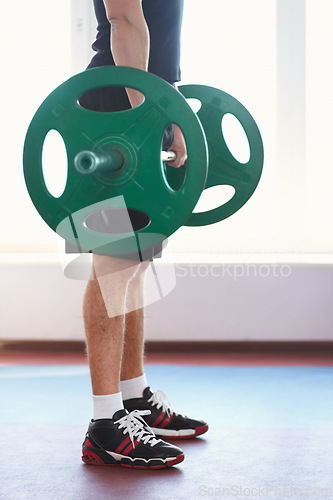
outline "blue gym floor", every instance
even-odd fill
[[[167,393],[174,408],[191,416],[206,419],[210,425],[210,431],[200,439],[179,442],[185,453],[185,461],[174,469],[158,471],[138,471],[119,468],[102,468],[84,465],[80,460],[80,447],[92,412],[90,383],[87,365],[26,366],[12,365],[0,367],[0,390],[1,412],[0,498],[6,500],[33,499],[50,500],[75,499],[150,499],[241,498],[287,498],[314,498],[333,497],[333,368],[329,366],[290,366],[258,367],[147,365],[146,372],[153,389],[161,388]]]
[[[174,409],[209,420],[211,426],[231,427],[272,428],[313,428],[328,429],[333,428],[333,367],[228,367],[147,365],[146,369],[147,377],[154,389],[161,388],[167,393]],[[5,366],[0,368],[0,399],[3,403],[0,418],[2,424],[47,424],[70,425],[87,424],[91,416],[91,393],[88,366],[67,365],[69,366]]]

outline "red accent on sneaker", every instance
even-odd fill
[[[205,426],[198,427],[196,428],[194,433],[186,435],[167,436],[159,435],[158,437],[162,439],[167,441],[172,440],[177,440],[190,439],[201,435],[208,431],[208,425],[203,425]]]
[[[208,431],[208,425],[203,425],[205,426],[197,427],[195,431],[195,436],[198,436],[203,434]]]
[[[128,446],[127,447],[122,453],[122,455],[128,455],[128,454],[139,442],[140,441],[135,441],[134,443],[134,447],[132,443]]]
[[[157,418],[150,426],[151,427],[155,427],[160,423],[163,418],[164,418],[165,414],[164,412],[161,412],[159,416]]]
[[[174,459],[160,465],[148,466],[136,465],[120,463],[114,464],[105,464],[101,458],[96,454],[92,451],[83,450],[82,458],[83,462],[89,465],[119,466],[131,468],[142,469],[160,469],[170,467],[179,463],[184,460],[184,455],[182,454],[178,456]]]
[[[159,427],[160,428],[165,428],[172,418],[172,416],[169,416],[165,418],[165,419]]]
[[[183,461],[184,460],[184,456],[185,455],[181,454],[174,459],[163,464],[159,465],[150,466],[146,466],[127,464],[119,464],[123,467],[139,469],[143,469],[147,470],[154,469],[160,469],[170,467],[179,463]]]
[[[127,446],[130,441],[130,437],[129,436],[116,448],[115,453],[120,453],[122,449],[123,449]]]
[[[201,427],[197,427],[195,430],[195,435],[197,436],[201,436],[199,435],[203,434],[208,431],[208,425],[202,425]]]
[[[166,462],[166,463],[166,467],[170,467],[179,463],[183,461],[184,459],[184,454],[178,456],[178,457],[171,461]],[[154,469],[159,469],[165,467],[165,466],[161,466],[157,465],[158,466],[152,466],[149,468]]]
[[[97,454],[92,451],[83,449],[83,453],[82,458],[83,462],[90,465],[106,465],[103,461]]]
[[[93,446],[89,440],[87,439],[86,438],[84,445],[85,446],[93,448]]]

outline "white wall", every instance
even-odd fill
[[[206,277],[195,275],[178,276],[177,286],[171,294],[147,308],[147,337],[157,339],[312,339],[332,339],[332,311],[329,303],[332,292],[332,267],[320,265],[325,251],[328,264],[333,261],[331,148],[333,103],[331,90],[333,82],[332,61],[333,36],[331,26],[333,7],[332,0],[207,0],[204,11],[200,0],[187,1],[184,22],[183,71],[184,83],[195,82],[217,86],[232,94],[247,106],[257,121],[263,135],[265,150],[265,168],[259,188],[246,207],[233,217],[215,226],[199,228],[182,228],[170,239],[165,254],[165,262],[228,263],[228,252],[239,253],[239,262],[246,262],[261,254],[268,253],[267,262],[274,262],[277,254],[282,258],[288,252],[294,252],[291,276],[285,278],[252,274],[234,279],[234,274],[214,277],[214,268],[196,268],[209,270]],[[90,0],[26,1],[6,2],[0,21],[0,36],[4,77],[0,80],[2,100],[0,131],[3,165],[0,171],[0,262],[1,281],[0,294],[0,338],[35,339],[83,339],[81,304],[84,282],[64,279],[60,265],[52,260],[58,245],[53,233],[34,209],[25,187],[22,170],[22,149],[28,124],[41,101],[58,85],[74,73],[84,68],[89,58],[94,26]],[[38,252],[48,252],[49,258],[43,261]]]
[[[146,308],[146,338],[152,340],[299,340],[332,340],[333,318],[331,299],[333,292],[333,266],[282,264],[273,266],[266,264],[253,264],[245,266],[241,264],[214,264],[206,265],[157,263],[157,268],[172,275],[176,274],[176,286],[170,294]],[[34,263],[23,261],[1,264],[0,271],[5,287],[0,288],[0,339],[35,340],[80,340],[84,338],[82,311],[82,297],[85,285],[84,281],[71,280],[64,277],[59,262]]]

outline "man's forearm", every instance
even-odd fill
[[[135,23],[129,19],[111,20],[111,42],[112,52],[116,65],[123,66],[127,66],[147,71],[148,67],[149,49],[149,32],[143,16],[142,19],[135,18]],[[141,93],[133,89],[126,89],[132,108],[138,105],[143,101],[143,97]]]

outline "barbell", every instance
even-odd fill
[[[236,99],[218,89],[197,85],[182,86],[179,93],[172,86],[155,75],[132,68],[108,66],[89,70],[74,76],[55,89],[41,104],[30,123],[25,140],[23,156],[24,177],[29,194],[36,208],[48,225],[68,242],[83,250],[109,255],[121,255],[145,250],[159,244],[183,225],[202,225],[211,224],[230,216],[243,206],[253,193],[259,181],[263,164],[263,147],[259,130],[251,115]],[[66,187],[57,199],[48,191],[43,174],[42,154],[44,141],[50,129],[61,133],[66,148],[68,165]],[[110,86],[134,88],[144,95],[144,102],[135,108],[117,112],[97,112],[81,107],[79,101],[83,94],[93,89]],[[239,120],[247,136],[250,149],[250,159],[245,165],[238,162],[229,151],[222,132],[221,121],[225,113],[231,113]],[[170,123],[178,124],[186,140],[187,154],[186,166],[176,169],[164,163],[175,159],[174,152],[161,152],[164,132]],[[201,213],[192,213],[203,189],[220,184],[228,184],[234,186],[235,194],[230,201],[213,210]],[[89,224],[95,214],[108,214],[108,230],[97,230]],[[187,102],[188,97],[201,100],[201,107],[197,116]],[[133,225],[134,218],[140,222]]]
[[[74,158],[74,166],[78,172],[84,175],[91,175],[91,174],[104,171],[109,172],[121,169],[124,163],[124,158],[118,151],[114,150],[107,152],[101,152],[97,153],[88,150],[84,151],[80,151]],[[173,151],[161,151],[161,158],[162,162],[172,162],[177,158],[177,154]]]

